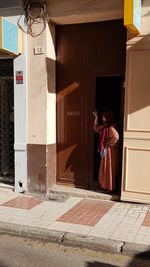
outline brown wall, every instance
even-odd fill
[[[28,180],[28,191],[31,192],[36,192],[45,193],[46,191],[46,145],[40,145],[32,144],[27,146],[27,156],[28,162],[27,160]]]
[[[27,156],[28,160],[27,164],[28,178],[28,191],[30,192],[45,193],[48,191],[49,187],[55,184],[56,170],[56,159],[55,161],[56,155],[56,144],[48,145],[28,144],[27,149]]]
[[[47,162],[47,188],[46,192],[52,185],[56,184],[56,144],[50,144],[52,145],[47,145],[47,154],[46,152],[47,158],[46,157]]]

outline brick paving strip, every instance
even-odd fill
[[[95,226],[98,221],[111,209],[114,204],[114,203],[109,202],[105,201],[91,200],[87,199],[83,199],[76,205],[71,209],[64,214],[59,218],[56,221],[69,223],[76,224],[91,226]]]
[[[42,201],[32,197],[22,197],[18,196],[18,197],[11,199],[11,200],[4,203],[0,205],[1,206],[14,208],[23,209],[29,210],[41,203],[42,203]]]

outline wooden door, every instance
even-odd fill
[[[57,46],[57,183],[68,184],[83,188],[88,188],[93,178],[93,165],[94,147],[93,118],[92,111],[94,110],[95,104],[96,76],[113,75],[120,75],[124,74],[124,54],[123,55],[123,60],[120,56],[122,51],[124,53],[125,31],[121,20],[108,22],[74,25],[57,26],[56,30]]]

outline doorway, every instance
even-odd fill
[[[5,184],[12,185],[13,187],[14,183],[14,92],[13,65],[13,60],[11,59],[6,59],[4,60],[0,60],[0,183]]]
[[[96,80],[95,101],[95,108],[97,111],[100,125],[102,122],[102,114],[107,111],[113,111],[115,118],[117,130],[119,134],[119,168],[118,175],[116,183],[116,193],[120,193],[121,187],[122,164],[122,158],[123,136],[123,122],[124,100],[124,93],[123,80],[123,76],[106,76],[102,77],[97,77]],[[97,133],[94,133],[94,149],[93,154],[94,152],[93,160],[94,158],[93,167],[93,181],[95,185],[96,189],[98,186],[98,175],[100,163],[100,157],[98,151],[97,153],[98,143],[98,137],[99,137]]]
[[[72,25],[64,25],[56,27],[56,43],[57,59],[56,72],[57,78],[56,82],[57,102],[57,184],[63,184],[70,186],[88,189],[94,189],[98,190],[100,188],[97,180],[96,169],[94,157],[96,152],[93,152],[94,131],[93,130],[93,117],[92,113],[95,107],[101,112],[106,108],[113,109],[117,116],[117,120],[119,125],[119,129],[122,129],[122,119],[121,106],[123,94],[123,87],[122,83],[125,71],[126,39],[126,31],[122,20]],[[105,88],[103,91],[101,88]],[[96,139],[95,146],[96,148]]]

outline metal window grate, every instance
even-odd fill
[[[13,77],[7,76],[0,76],[0,183],[13,184],[14,184],[14,102]],[[6,72],[5,75],[7,74]]]

